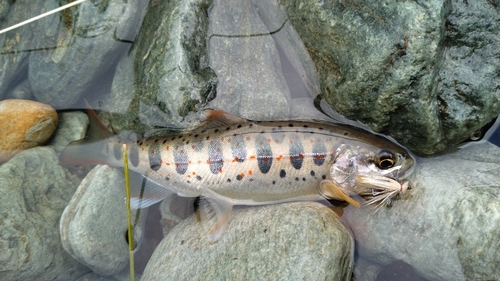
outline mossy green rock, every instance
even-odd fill
[[[212,2],[208,0],[199,0],[183,1],[151,1],[148,8],[138,35],[130,51],[120,62],[119,69],[113,83],[113,91],[106,110],[112,112],[110,119],[111,126],[114,131],[132,130],[137,132],[143,133],[154,126],[183,126],[184,119],[190,112],[199,110],[215,93],[217,81],[216,75],[208,66],[208,56],[206,48],[206,38],[208,26],[208,16],[207,11]]]
[[[216,243],[209,243],[206,230],[193,215],[176,226],[162,241],[153,254],[144,272],[142,280],[315,280],[351,280],[351,266],[353,243],[350,232],[341,222],[337,215],[328,208],[318,203],[302,202],[266,206],[235,208],[225,231]]]
[[[494,23],[500,21],[499,4],[484,0],[476,1],[390,1],[369,0],[363,1],[326,1],[280,0],[315,63],[320,75],[322,93],[332,108],[350,119],[362,121],[375,130],[392,136],[418,154],[423,155],[434,154],[463,141],[500,113],[500,91],[498,87],[498,74],[500,70],[500,27]]]

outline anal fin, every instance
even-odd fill
[[[360,208],[360,204],[356,201],[350,197],[337,187],[332,181],[328,180],[322,180],[320,184],[320,189],[323,195],[328,198],[331,198],[345,201],[353,205],[358,208]]]
[[[202,225],[207,226],[211,229],[208,232],[208,238],[209,242],[213,243],[219,240],[225,230],[231,214],[233,205],[225,201],[202,196],[199,202],[199,212]]]

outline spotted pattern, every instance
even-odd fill
[[[259,170],[264,174],[268,173],[272,165],[272,161],[273,157],[270,143],[268,143],[266,138],[264,136],[260,135],[255,138],[255,144],[258,164]]]
[[[243,136],[241,135],[237,135],[232,138],[231,145],[231,150],[233,158],[238,162],[241,163],[245,161],[247,157],[245,141]]]
[[[213,174],[217,174],[220,173],[223,167],[223,155],[221,142],[218,140],[211,140],[208,149],[208,154],[210,170]]]
[[[132,166],[137,167],[139,164],[139,149],[136,143],[132,143],[128,148],[128,157],[129,161]]]
[[[290,144],[289,147],[290,160],[293,167],[298,170],[302,167],[303,162],[304,158],[304,151],[303,146],[301,141],[299,141],[297,136],[295,134],[295,137],[291,138]]]
[[[154,171],[158,171],[161,166],[161,154],[159,150],[159,146],[158,142],[154,142],[149,146],[148,153],[149,162],[150,168]]]
[[[182,142],[178,142],[176,146],[175,146],[173,150],[174,160],[176,171],[177,173],[181,175],[185,173],[187,171],[188,167],[188,155]]]
[[[322,142],[315,142],[313,145],[313,160],[315,165],[320,166],[324,164],[326,156],[325,151],[326,151],[325,144]]]
[[[116,160],[121,160],[123,156],[121,146],[117,143],[113,145],[113,154]]]

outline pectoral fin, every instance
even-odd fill
[[[358,208],[360,208],[360,204],[356,201],[350,197],[341,190],[329,180],[323,180],[320,184],[320,189],[323,195],[329,198],[331,198],[345,201],[353,205]]]
[[[225,229],[229,220],[233,205],[225,201],[202,196],[199,202],[199,211],[201,221],[203,225],[211,227],[208,233],[208,240],[213,243],[219,240]]]

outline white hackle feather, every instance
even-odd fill
[[[365,205],[377,205],[375,211],[378,211],[382,206],[386,206],[391,204],[393,198],[399,194],[403,194],[409,189],[411,189],[408,182],[401,183],[394,179],[383,176],[373,175],[358,175],[355,179],[356,184],[356,188],[363,190],[359,195],[364,196],[370,198],[370,199],[366,201]]]

